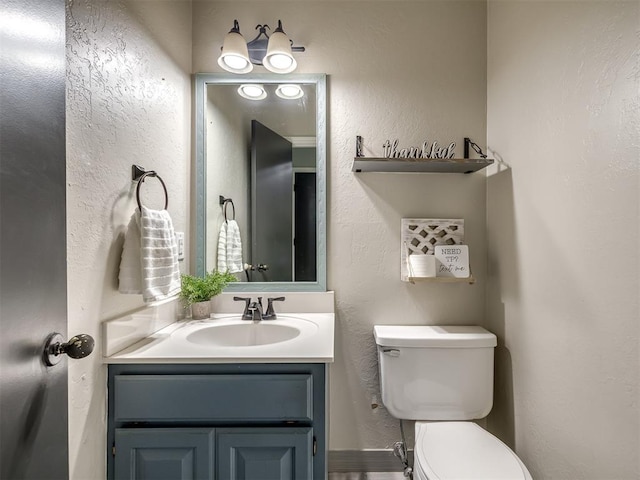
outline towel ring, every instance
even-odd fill
[[[224,201],[223,210],[223,214],[226,222],[227,220],[228,222],[227,209],[228,205],[231,204],[233,217],[230,219],[235,220],[235,206],[232,199],[228,199]]]
[[[163,188],[165,196],[165,204],[164,209],[166,210],[168,206],[168,194],[166,186],[164,182],[158,174],[154,171],[149,171],[144,173],[139,177],[138,184],[136,190],[136,197],[138,206],[141,211],[142,207],[140,197],[140,188],[143,181],[148,177],[153,177],[157,178],[160,182]]]
[[[235,206],[232,199],[230,198],[226,198],[222,195],[219,195],[219,204],[222,208],[224,219],[226,223],[228,221],[227,212],[227,205],[230,203],[232,207],[233,211],[233,216],[232,220],[235,220]]]

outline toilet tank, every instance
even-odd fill
[[[401,419],[426,420],[471,420],[485,417],[491,411],[493,400],[494,349],[497,343],[495,334],[477,326],[407,326],[375,325],[374,334],[377,345],[382,403],[394,417]]]

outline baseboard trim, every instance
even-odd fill
[[[340,473],[345,472],[403,472],[403,465],[399,458],[395,457],[392,450],[388,449],[369,449],[365,450],[330,450],[328,453],[328,471],[331,473],[336,472]],[[409,463],[413,466],[413,451],[409,450]]]

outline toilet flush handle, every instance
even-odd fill
[[[385,354],[392,357],[399,357],[400,355],[400,350],[398,349],[387,348],[383,348],[382,351]]]

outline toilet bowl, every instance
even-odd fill
[[[495,335],[478,326],[404,326],[378,325],[373,328],[378,351],[379,373],[382,402],[390,413],[397,418],[415,420],[414,480],[531,480],[531,476],[523,463],[509,447],[471,420],[483,418],[490,412],[493,402],[493,372],[494,350],[497,343]]]
[[[473,422],[416,422],[414,456],[414,480],[472,479],[477,480],[531,480],[531,476],[525,466],[513,451],[497,438]]]

